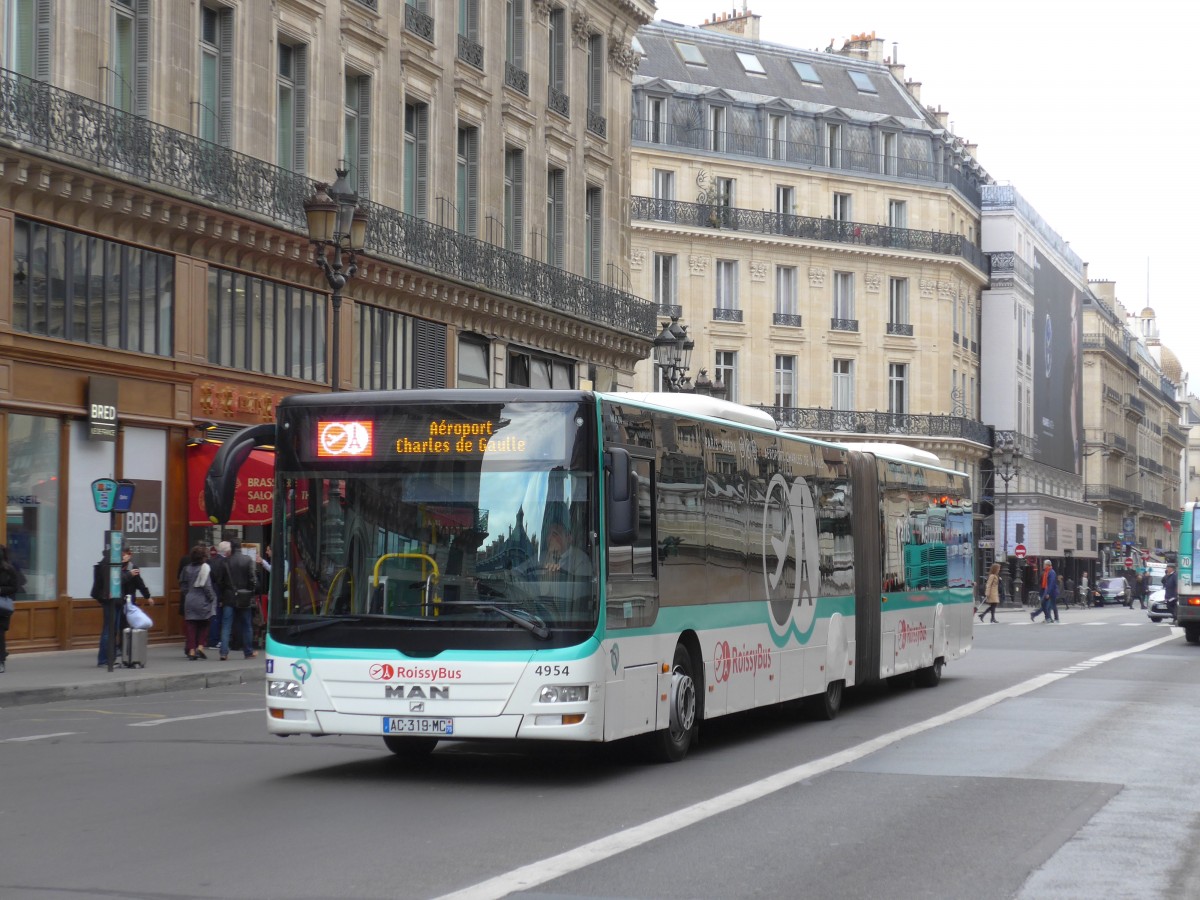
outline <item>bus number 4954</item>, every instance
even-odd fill
[[[540,665],[535,668],[535,674],[541,676],[569,676],[569,665]]]

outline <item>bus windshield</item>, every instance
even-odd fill
[[[392,648],[414,656],[430,656],[447,649],[534,649],[578,643],[595,631],[598,615],[595,503],[584,411],[578,403],[494,403],[468,406],[398,405],[341,410],[331,418],[329,410],[281,409],[281,421],[298,438],[290,453],[281,454],[278,497],[283,505],[281,539],[286,575],[271,602],[270,631],[276,641],[309,646]],[[345,445],[367,448],[352,455],[340,450]],[[297,469],[283,468],[292,459]]]

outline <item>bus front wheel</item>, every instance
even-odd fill
[[[437,745],[439,739],[426,737],[402,737],[390,735],[385,735],[383,740],[388,750],[399,758],[413,760],[427,757]]]
[[[668,727],[652,734],[654,755],[662,762],[677,762],[685,757],[693,741],[698,727],[696,690],[691,657],[686,647],[678,643],[673,657],[670,686],[668,690],[669,716]]]

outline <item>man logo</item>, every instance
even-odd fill
[[[802,636],[810,630],[815,616],[815,601],[820,586],[816,505],[812,491],[803,477],[797,476],[790,485],[782,474],[776,473],[770,482],[764,502],[762,534],[764,584],[772,620],[780,635],[785,635],[791,626]]]

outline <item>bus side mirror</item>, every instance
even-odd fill
[[[232,514],[238,471],[254,447],[274,445],[276,431],[273,423],[265,423],[241,430],[222,444],[211,464],[204,483],[204,503],[211,522],[215,524],[225,524]]]
[[[607,514],[609,541],[612,546],[631,546],[638,540],[639,528],[637,476],[633,469],[632,460],[628,452],[621,448],[614,448],[605,454],[605,465],[607,488]]]

